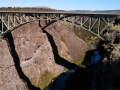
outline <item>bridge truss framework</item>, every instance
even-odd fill
[[[0,12],[0,36],[2,36],[7,33],[24,24],[38,20],[46,20],[46,24],[51,23],[53,21],[62,21],[70,23],[90,32],[102,39],[103,39],[103,36],[102,35],[104,31],[109,29],[109,27],[114,20],[118,15],[110,14],[106,14],[92,13],[86,14],[88,13],[74,13],[66,12],[68,13],[64,12],[56,12],[58,13],[54,12],[9,12],[5,11],[7,12]]]

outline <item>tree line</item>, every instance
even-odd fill
[[[1,6],[0,11],[55,11],[55,9],[53,9],[45,7],[41,8],[43,7],[2,7]]]

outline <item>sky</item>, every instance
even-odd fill
[[[119,10],[118,9],[120,10],[120,0],[0,0],[0,7],[47,7],[60,10],[117,10],[115,9]]]

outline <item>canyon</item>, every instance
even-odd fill
[[[26,83],[29,83],[23,78],[24,76],[28,79],[32,86],[43,89],[44,88],[46,84],[50,84],[48,83],[51,82],[52,78],[54,78],[63,72],[64,72],[65,68],[65,67],[61,65],[56,63],[55,53],[54,53],[47,35],[42,30],[39,24],[39,21],[35,21],[21,26],[17,28],[13,31],[11,33],[13,40],[14,48],[18,57],[19,60],[13,60],[14,58],[14,54],[12,57],[11,53],[12,49],[6,39],[1,39],[0,42],[0,86],[0,90],[26,90],[29,88]],[[59,56],[65,59],[67,62],[74,63],[74,61],[82,57],[84,57],[85,53],[89,48],[89,47],[86,42],[85,42],[81,39],[78,38],[74,33],[74,26],[68,23],[62,22],[56,22],[45,28],[45,31],[49,33],[52,36],[55,43],[57,47]],[[19,70],[15,70],[17,69],[15,65],[18,65],[24,75],[23,77],[20,75]],[[43,85],[45,81],[48,79],[47,83],[45,83],[45,85]],[[44,26],[44,21],[42,23]],[[46,77],[50,75],[52,76],[48,77]]]

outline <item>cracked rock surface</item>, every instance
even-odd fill
[[[33,85],[37,87],[41,79],[41,76],[46,70],[53,73],[54,74],[59,74],[63,72],[64,69],[65,68],[60,65],[55,64],[54,55],[52,51],[52,48],[45,33],[44,34],[40,28],[39,24],[36,20],[35,22],[29,23],[21,26],[16,29],[17,30],[12,31],[12,35],[14,40],[15,49],[17,53],[20,60],[20,65],[23,72],[29,79]],[[27,88],[24,82],[20,79],[16,69],[14,65],[15,65],[13,59],[11,55],[6,41],[4,40],[0,40],[0,90],[26,90]],[[55,32],[54,31],[53,29],[55,29],[54,26],[56,27],[56,24],[47,29],[47,30],[51,28],[52,33],[50,33],[54,36],[55,42],[58,48],[58,50],[60,54],[64,58],[69,61],[73,61],[73,57],[79,57],[79,54],[74,54],[76,55],[71,56],[72,53],[74,53],[73,50],[79,49],[83,51],[81,54],[85,54],[84,53],[88,48],[87,44],[83,41],[78,39],[77,37],[72,34],[70,34],[72,38],[77,39],[75,40],[70,42],[66,42],[66,43],[62,41],[59,42],[58,40],[61,40],[59,36],[57,39],[55,35],[58,35],[60,29]],[[73,47],[68,44],[70,43],[75,43],[77,40],[76,49],[72,48]],[[65,30],[68,29],[66,30],[70,29],[68,27],[70,26],[64,26]],[[66,36],[65,39],[68,40],[69,35],[64,35]],[[62,23],[58,25],[58,27],[63,24],[64,23]],[[74,47],[76,45],[74,44],[70,44]],[[85,47],[84,48],[80,48],[82,47],[80,45],[81,45]],[[65,33],[65,31],[63,32],[61,32],[61,34]],[[80,41],[80,44],[79,44],[79,40]],[[78,53],[80,51],[76,52]],[[72,33],[71,31],[70,33]],[[72,51],[70,51],[71,49]],[[58,34],[55,34],[56,33]]]

